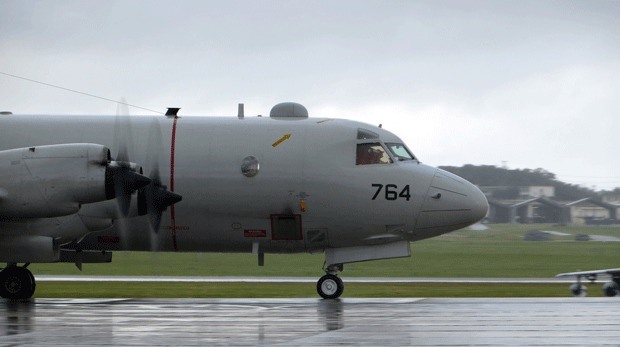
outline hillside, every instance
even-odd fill
[[[554,174],[542,169],[506,169],[488,165],[477,166],[473,165],[465,165],[461,167],[447,166],[441,166],[440,168],[462,177],[479,186],[507,187],[496,197],[509,199],[519,194],[519,187],[526,186],[554,186],[556,198],[560,200],[572,201],[588,197],[599,197],[595,191],[589,189],[559,181]]]

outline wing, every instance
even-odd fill
[[[556,275],[556,277],[577,276],[589,276],[601,274],[608,274],[614,277],[616,276],[620,276],[620,268],[617,268],[613,269],[607,269],[597,270],[583,271],[564,273],[563,273]]]

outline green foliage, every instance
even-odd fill
[[[318,298],[314,283],[172,283],[150,282],[40,282],[34,297],[43,298],[215,298]],[[350,298],[357,297],[367,298],[382,297],[564,297],[568,295],[568,284],[498,284],[426,283],[345,283],[344,297]],[[589,296],[602,296],[599,285],[590,285]]]

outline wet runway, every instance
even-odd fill
[[[0,346],[59,345],[135,345],[162,346],[245,345],[359,345],[366,346],[389,345],[440,345],[444,346],[471,345],[556,345],[618,345],[620,340],[620,298],[467,299],[346,299],[331,301],[316,299],[36,299],[20,302],[0,301]]]

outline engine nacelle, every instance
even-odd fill
[[[605,296],[612,297],[620,294],[620,287],[616,282],[612,281],[605,283],[602,288],[602,291]]]
[[[0,245],[0,261],[8,263],[18,263],[22,262],[27,263],[34,262],[38,263],[55,262],[59,260],[59,247],[55,240],[51,237],[45,236],[18,236],[5,238]]]
[[[103,201],[110,197],[105,195],[109,189],[110,182],[106,183],[106,172],[110,159],[109,151],[105,146],[94,144],[86,144],[76,143],[31,147],[0,151],[0,217],[9,218],[44,218],[64,216],[76,213],[79,209],[81,204]]]

